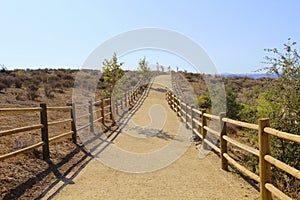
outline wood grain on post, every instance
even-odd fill
[[[72,107],[72,109],[70,111],[72,121],[71,122],[71,128],[73,132],[72,137],[72,142],[75,144],[77,144],[77,137],[76,122],[76,116],[75,103],[72,103],[67,105]]]
[[[201,138],[203,135],[201,135],[201,131],[202,131],[202,126],[204,126],[202,125],[202,116],[200,111],[200,116],[199,116],[199,119],[197,120],[198,121],[197,124],[198,124],[198,127],[197,130],[198,130],[198,132],[200,133],[199,135],[201,135],[201,137],[199,136],[201,138],[202,141],[204,138]],[[198,110],[197,110],[198,111]]]
[[[110,101],[109,101],[109,104],[110,104],[110,118],[113,121],[115,120],[113,119],[113,112],[112,112],[112,100],[110,96]],[[119,107],[117,106],[117,107]],[[118,109],[118,108],[117,109]]]
[[[134,102],[136,100],[137,94],[137,88],[135,88],[134,91],[133,95],[134,93]]]
[[[102,99],[101,104],[101,110],[102,122],[103,126],[105,123],[105,112],[104,108],[105,110],[104,105],[104,99]]]
[[[191,124],[192,128],[191,126],[192,131],[192,135],[194,131],[193,131],[195,126],[194,117],[195,117],[194,108],[195,107],[191,106]]]
[[[172,94],[170,90],[169,97],[169,103],[171,110],[172,108]]]
[[[133,99],[132,94],[132,88],[129,93],[129,104],[131,107],[132,103],[132,97]]]
[[[177,102],[177,116],[181,117],[181,101],[178,97]]]
[[[169,100],[169,91],[167,91],[166,95],[166,99],[169,105],[170,105]]]
[[[93,120],[94,122],[93,108],[93,104],[91,100],[89,102],[89,115],[90,113],[89,117],[90,129],[89,127],[90,132],[94,133],[94,124]]]
[[[136,91],[137,93],[136,87],[133,91],[133,100],[136,101]]]
[[[170,96],[170,104],[172,111],[174,109],[173,104],[173,93],[171,91]]]
[[[123,104],[124,94],[122,92],[121,103],[121,110],[123,110],[124,109]]]
[[[119,107],[118,102],[118,98],[116,96],[115,100],[116,98],[115,104],[116,114],[119,115],[119,112],[118,105]],[[111,104],[112,106],[112,101]]]
[[[220,114],[220,150],[221,164],[221,168],[224,170],[228,171],[228,160],[224,157],[224,153],[227,153],[227,142],[228,141],[224,140],[223,136],[227,134],[226,131],[226,122],[223,122],[222,119],[227,115],[225,114],[227,113],[223,112],[221,113]]]
[[[258,122],[259,145],[259,164],[260,184],[260,200],[268,200],[272,199],[270,191],[269,192],[265,186],[266,183],[270,183],[271,181],[271,167],[269,163],[264,159],[265,155],[269,155],[270,153],[270,138],[269,134],[265,133],[264,130],[265,127],[269,127],[270,123],[269,124],[269,119],[259,119]]]
[[[176,98],[174,94],[173,97],[173,109],[175,113],[177,110]]]
[[[186,102],[185,107],[185,124],[187,129],[188,127],[188,112],[187,114],[188,107],[187,109],[188,105]]]
[[[127,92],[124,93],[125,103],[125,107],[127,107],[128,106],[127,101]]]
[[[179,101],[180,105],[180,112],[181,116],[180,117],[182,123],[184,121],[183,117],[184,119],[184,109],[182,108],[182,104],[183,105],[181,100]]]
[[[175,96],[176,95],[172,94],[172,105],[173,111],[177,112],[176,111],[176,101]]]
[[[132,92],[132,103],[134,103],[135,97],[135,89],[133,87]]]
[[[41,134],[42,140],[44,143],[42,147],[43,153],[43,160],[48,160],[49,158],[49,145],[48,128],[47,111],[47,105],[45,103],[41,103],[40,106],[43,109],[40,112],[40,118],[41,124],[44,126],[41,129]]]
[[[207,130],[203,127],[207,126],[206,116],[205,118],[204,114],[206,113],[206,110],[205,109],[201,110],[201,122],[202,126],[201,129],[203,141],[202,139],[202,146],[204,150],[206,146],[205,141],[205,136],[206,138]]]

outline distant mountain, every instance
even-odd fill
[[[273,78],[278,78],[278,76],[273,74],[268,74],[264,73],[256,74],[252,73],[254,74],[247,74],[249,73],[244,74],[240,74],[226,73],[221,73],[222,76],[227,77],[247,77],[255,79],[264,78],[264,77]]]

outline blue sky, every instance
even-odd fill
[[[300,42],[300,28],[299,24],[300,14],[300,1],[273,1],[269,0],[261,1],[239,1],[235,0],[221,1],[212,0],[208,1],[166,1],[145,1],[101,1],[91,0],[83,1],[75,0],[65,1],[61,0],[43,1],[24,1],[9,0],[0,2],[0,22],[1,26],[0,39],[0,64],[5,65],[8,69],[19,68],[55,68],[59,67],[72,68],[80,68],[89,54],[103,42],[118,34],[135,29],[147,27],[163,28],[176,31],[194,40],[204,49],[216,66],[219,72],[242,73],[249,73],[263,66],[261,62],[266,54],[262,49],[266,48],[279,47],[291,37],[293,41]],[[141,52],[137,55],[149,57],[149,63],[159,62],[165,65],[178,66],[183,69],[187,68],[186,63],[174,59],[170,56],[158,56],[156,61],[155,55],[146,55],[150,52]],[[128,67],[139,61],[133,60],[134,56],[128,56],[126,61]]]

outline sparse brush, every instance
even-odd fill
[[[38,92],[39,87],[33,84],[32,84],[28,86],[27,98],[30,100],[35,100],[38,96],[37,92]]]
[[[53,93],[54,91],[51,85],[47,84],[44,86],[45,95],[46,97],[52,99],[50,98],[54,98],[54,94]]]

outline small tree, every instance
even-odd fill
[[[168,66],[168,72],[171,72],[171,66]]]
[[[199,108],[206,109],[210,109],[211,107],[211,100],[209,95],[207,94],[203,95],[202,95],[197,98],[197,103],[198,101]]]
[[[6,72],[7,70],[8,69],[4,66],[6,65],[0,64],[1,69],[0,70],[2,72]]]
[[[162,65],[160,65],[161,71],[164,72],[164,66]]]
[[[288,41],[284,46],[283,53],[276,48],[264,50],[273,55],[271,56],[266,56],[264,63],[268,66],[261,70],[267,70],[268,73],[277,75],[278,79],[269,83],[272,87],[269,87],[264,95],[259,100],[259,106],[258,110],[261,115],[260,117],[269,117],[271,120],[271,126],[276,129],[295,134],[300,134],[300,103],[299,99],[300,95],[300,57],[296,48],[295,49],[296,42],[292,42],[289,38]],[[272,151],[273,155],[282,161],[293,167],[299,167],[300,163],[300,149],[298,144],[281,139],[277,137],[272,137]],[[285,191],[296,195],[300,183],[292,176],[285,174],[281,171],[274,168],[273,173],[273,178],[276,180],[275,183],[279,188]]]
[[[105,59],[103,63],[103,67],[104,77],[104,82],[109,83],[108,91],[106,92],[112,92],[113,89],[118,80],[124,75],[124,71],[121,68],[121,67],[124,63],[123,62],[119,63],[118,64],[118,59],[116,55],[116,53],[115,52],[110,60]]]
[[[300,56],[295,48],[296,42],[291,42],[288,38],[288,43],[284,45],[284,53],[279,52],[278,48],[270,49],[264,50],[275,55],[273,57],[267,56],[265,58],[266,61],[264,63],[269,65],[262,70],[268,70],[268,73],[277,75],[279,78],[275,81],[270,82],[271,87],[266,91],[265,98],[272,105],[268,106],[274,108],[265,113],[265,116],[260,117],[269,117],[274,119],[273,124],[275,128],[279,128],[284,131],[295,133],[300,133],[300,103],[299,99],[300,95]]]
[[[156,66],[158,72],[160,69],[160,65],[157,61]]]
[[[143,79],[144,78],[148,77],[150,74],[150,68],[148,66],[148,62],[146,61],[146,57],[142,58],[144,59],[140,59],[139,64],[138,70],[139,72],[139,78]]]

